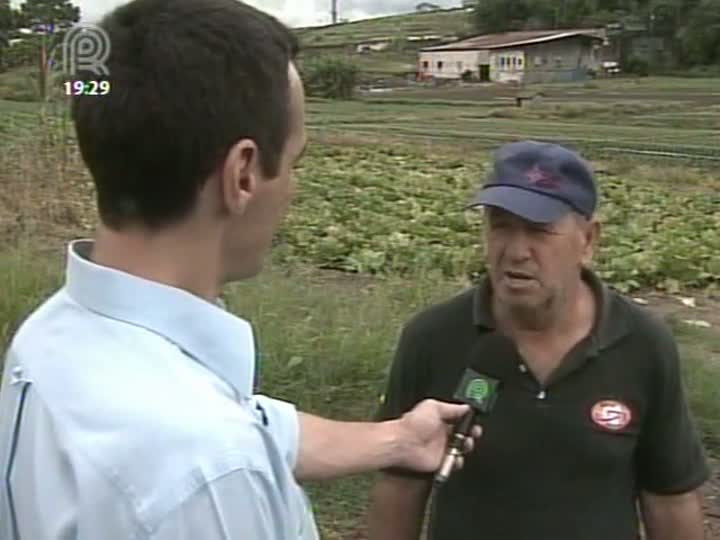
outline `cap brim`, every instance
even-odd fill
[[[489,186],[481,190],[477,194],[467,206],[469,208],[479,206],[487,206],[498,207],[521,217],[529,221],[537,223],[551,223],[556,221],[572,211],[571,207],[562,201],[548,196],[524,189],[505,185]]]

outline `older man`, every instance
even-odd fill
[[[450,398],[467,364],[503,383],[495,407],[483,421],[484,439],[465,464],[435,495],[430,531],[437,540],[527,540],[531,538],[559,540],[629,540],[639,537],[638,505],[650,540],[701,540],[704,534],[699,488],[709,476],[703,450],[686,403],[676,345],[669,329],[663,323],[604,284],[589,267],[600,228],[596,220],[597,190],[589,165],[573,151],[557,145],[526,141],[508,144],[498,151],[491,176],[470,205],[485,207],[487,276],[481,284],[416,315],[403,329],[379,418],[395,418],[425,397]],[[394,468],[386,470],[374,489],[370,517],[370,540],[417,540],[431,486],[431,476]],[[498,357],[489,349],[493,333],[510,341],[509,353]]]
[[[101,224],[94,239],[75,240],[67,246],[67,270],[63,287],[31,314],[14,337],[8,353],[0,401],[0,540],[290,540],[318,538],[311,510],[298,483],[394,465],[429,471],[438,467],[446,444],[447,424],[464,414],[468,407],[427,401],[395,422],[346,424],[303,413],[290,403],[255,394],[255,337],[251,323],[224,310],[217,299],[224,284],[258,275],[295,190],[292,172],[306,145],[303,86],[295,66],[296,44],[290,31],[268,15],[236,0],[133,0],[108,15],[102,24],[110,40],[109,75],[113,90],[105,96],[75,96],[72,110],[80,150],[95,184]]]

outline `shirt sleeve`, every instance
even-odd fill
[[[646,491],[659,494],[677,494],[691,491],[701,486],[711,475],[699,433],[695,425],[687,399],[681,369],[678,349],[670,329],[662,322],[661,328],[656,337],[655,353],[657,361],[652,381],[652,396],[649,402],[646,420],[639,440],[637,457],[639,487]]]
[[[299,451],[300,438],[298,411],[295,405],[289,402],[259,394],[255,394],[252,399],[255,409],[271,433],[273,438],[283,454],[291,470],[295,469]]]
[[[426,364],[426,351],[416,326],[411,324],[404,327],[400,335],[389,373],[384,394],[381,399],[381,403],[374,416],[375,421],[384,421],[398,418],[410,410],[425,397],[426,391],[425,374]],[[425,478],[431,475],[424,473],[393,467],[384,470],[384,472],[418,478]]]
[[[282,500],[280,493],[266,474],[253,470],[241,469],[228,474],[206,485],[194,494],[182,505],[166,517],[156,531],[150,536],[150,540],[297,540],[299,536],[296,524],[288,522],[287,504]]]

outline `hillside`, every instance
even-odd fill
[[[416,69],[417,50],[421,47],[456,40],[474,34],[471,23],[470,14],[466,8],[454,8],[429,12],[416,12],[375,18],[318,27],[297,28],[295,31],[301,42],[302,50],[301,57],[305,57],[326,54],[350,54],[360,70],[362,82],[393,77],[404,78]],[[387,44],[385,50],[375,50],[362,54],[357,52],[357,45],[383,41]]]
[[[319,27],[298,28],[295,30],[301,41],[303,48],[331,48],[352,46],[364,41],[383,38],[407,41],[408,37],[429,35],[447,37],[458,37],[472,33],[468,11],[464,7],[428,12],[417,12],[362,20]]]

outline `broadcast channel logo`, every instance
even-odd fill
[[[63,57],[63,72],[71,76],[75,76],[80,72],[90,72],[97,76],[108,76],[109,72],[106,62],[110,54],[110,39],[105,30],[98,26],[90,24],[78,24],[68,31],[62,41]]]

